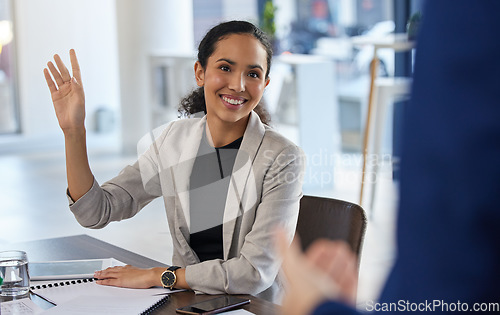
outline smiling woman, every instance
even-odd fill
[[[250,60],[245,60],[249,77],[259,78],[265,81],[265,87],[269,82],[269,76],[271,65],[271,60],[273,52],[271,44],[265,34],[259,29],[249,23],[240,23],[236,21],[231,22],[223,23],[209,31],[200,43],[198,51],[198,61],[195,66],[195,70],[196,74],[205,72],[209,62],[214,60],[218,63],[216,67],[220,67],[219,70],[230,72],[231,68],[235,66],[235,60],[227,59],[223,56],[216,58],[212,56],[216,47],[222,41],[233,35],[237,35],[244,36],[238,39],[247,47],[251,46],[253,50],[253,54],[264,53],[265,60],[255,64],[251,64]],[[207,113],[207,106],[205,100],[205,90],[197,75],[197,83],[200,87],[182,100],[179,112],[184,115],[188,115],[203,112]],[[270,117],[263,104],[261,95],[257,104],[253,109],[259,116],[262,122],[267,125],[270,121]],[[226,49],[241,50],[241,47],[227,45]],[[252,43],[245,43],[249,40]],[[243,50],[243,54],[248,53]],[[236,42],[235,38],[231,41]],[[224,62],[227,64],[219,64]],[[237,45],[240,43],[233,43]],[[261,45],[254,45],[257,43]],[[230,100],[228,103],[232,104]],[[228,51],[227,53],[233,53]]]
[[[132,217],[156,197],[163,197],[173,244],[173,266],[167,269],[163,268],[142,269],[131,266],[108,269],[96,273],[97,284],[137,288],[160,286],[189,289],[210,294],[252,294],[276,302],[280,300],[282,284],[278,274],[280,263],[273,251],[272,235],[274,226],[283,226],[288,243],[294,235],[302,189],[302,181],[305,164],[302,150],[268,126],[261,101],[264,90],[268,83],[272,52],[271,45],[262,31],[249,22],[233,21],[217,25],[209,31],[199,46],[198,59],[194,66],[195,78],[199,88],[183,100],[180,111],[187,115],[205,111],[205,117],[184,119],[171,122],[136,163],[123,169],[117,177],[99,186],[91,172],[86,153],[84,120],[85,104],[82,80],[75,50],[70,52],[72,75],[57,54],[44,72],[51,93],[59,124],[65,135],[68,185],[68,197],[73,200],[69,207],[80,224],[89,228],[102,228],[112,221],[118,221]]]
[[[265,88],[269,82],[269,78],[265,76],[267,67],[266,62],[266,51],[256,38],[251,35],[241,34],[233,34],[219,41],[218,47],[208,59],[207,64],[204,68],[198,60],[195,65],[195,75],[198,86],[203,87],[205,92],[205,96],[208,126],[211,132],[215,147],[221,147],[230,143],[242,136],[247,125],[250,112],[259,104]]]

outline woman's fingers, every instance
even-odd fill
[[[76,56],[76,53],[74,49],[71,49],[70,52],[70,61],[71,61],[73,77],[77,80],[78,84],[82,85],[81,74],[79,65],[78,60]]]
[[[133,288],[146,288],[151,287],[150,281],[151,275],[151,269],[143,269],[128,265],[126,266],[111,267],[104,270],[98,271],[95,272],[94,276],[97,280],[96,283],[99,284],[113,286]]]
[[[120,279],[112,278],[107,278],[109,279],[97,280],[96,283],[100,285],[113,286],[121,286],[121,282]]]
[[[66,67],[61,58],[58,54],[54,54],[54,59],[56,66],[51,60],[47,64],[48,68],[54,79],[56,84],[56,88],[60,87],[65,83],[69,83],[72,77],[69,71]],[[75,50],[71,48],[70,53],[70,61],[71,61],[73,77],[74,77],[79,85],[82,86],[81,72]],[[44,72],[47,82],[49,82],[47,78],[47,73]]]
[[[54,55],[54,59],[56,63],[63,81],[65,84],[65,82],[69,82],[71,80],[71,76],[68,70],[64,64],[62,60],[58,54]]]
[[[104,279],[114,279],[118,278],[123,275],[128,271],[132,269],[138,269],[130,265],[125,265],[127,266],[119,266],[109,267],[105,269],[100,271],[97,271],[94,273],[94,277],[101,280]]]
[[[57,88],[50,74],[48,69],[46,68],[44,68],[43,73],[44,71],[44,76],[46,80],[48,86],[51,93],[57,92],[58,89]]]
[[[97,279],[115,278],[119,275],[121,271],[124,267],[110,267],[108,268],[100,271],[96,271],[94,275]]]
[[[50,60],[47,64],[48,68],[50,71],[53,77],[56,82],[58,87],[62,86],[64,83],[61,75],[57,69],[51,61]]]

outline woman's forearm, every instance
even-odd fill
[[[66,164],[68,188],[71,198],[76,201],[89,191],[92,186],[94,178],[89,165],[87,153],[86,140],[86,133],[85,128],[74,130],[64,131],[66,156]]]

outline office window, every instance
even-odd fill
[[[394,32],[395,28],[394,17],[394,0],[297,0],[293,1],[281,0],[272,0],[276,8],[276,33],[278,40],[278,53],[291,53],[296,54],[319,55],[327,58],[333,61],[335,68],[335,83],[332,89],[338,104],[342,150],[360,152],[362,143],[362,132],[368,96],[370,62],[373,56],[373,46],[357,47],[352,44],[352,36],[370,34],[380,36]],[[390,76],[394,74],[394,52],[390,49],[381,49],[378,54],[380,59],[379,75]]]
[[[14,133],[19,131],[19,123],[16,86],[16,74],[15,59],[14,38],[12,4],[11,0],[0,0],[0,134]]]
[[[246,20],[258,24],[259,20],[258,13],[258,0],[193,0],[193,12],[194,34],[195,47],[197,47],[199,43],[205,34],[210,28],[223,21],[234,20]]]

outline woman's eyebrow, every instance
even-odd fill
[[[216,61],[217,62],[224,61],[230,64],[230,65],[234,65],[237,63],[229,59],[225,58],[221,58]],[[263,71],[264,71],[262,66],[258,64],[254,65],[248,65],[248,68],[253,69],[257,68]]]
[[[253,69],[257,68],[261,70],[262,71],[264,71],[262,66],[261,66],[257,64],[255,65],[249,65],[248,68]]]
[[[217,62],[224,61],[232,65],[236,64],[237,63],[229,59],[223,58],[221,58],[217,60]]]

